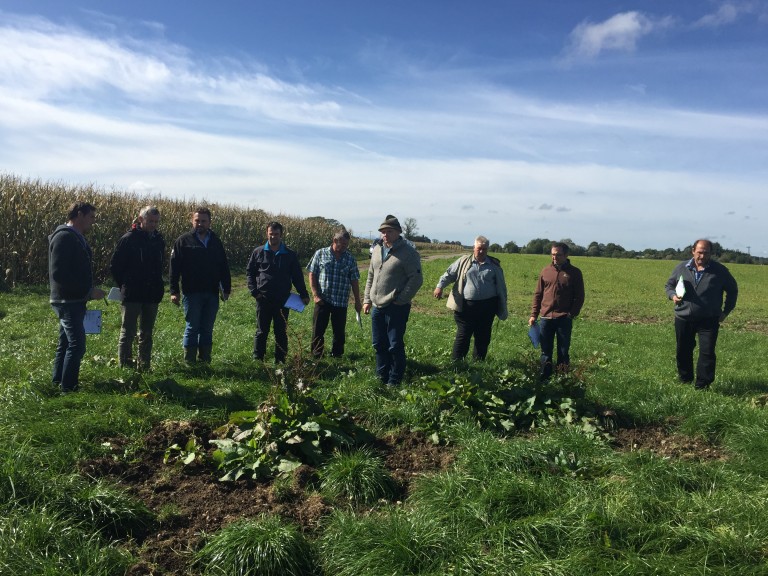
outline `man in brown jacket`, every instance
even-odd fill
[[[534,294],[531,315],[528,322],[530,327],[540,318],[541,372],[542,381],[551,377],[553,369],[552,363],[555,337],[557,337],[557,370],[562,372],[567,371],[570,363],[569,352],[572,328],[572,320],[580,313],[585,297],[582,272],[568,261],[568,244],[558,242],[552,244],[551,251],[552,263],[541,271]]]

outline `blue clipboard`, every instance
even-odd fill
[[[541,338],[540,326],[538,322],[533,322],[535,323],[529,327],[528,334],[534,348],[539,348],[540,344],[540,336]]]

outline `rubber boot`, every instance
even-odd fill
[[[185,354],[184,359],[185,363],[189,365],[196,363],[198,350],[197,347],[185,347],[184,350]]]
[[[198,353],[198,357],[199,361],[206,363],[210,363],[211,359],[212,345],[207,345],[205,346],[199,346]]]

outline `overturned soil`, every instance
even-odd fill
[[[183,447],[190,438],[195,438],[199,446],[206,446],[215,436],[210,426],[196,422],[166,421],[157,426],[144,438],[139,452],[125,458],[131,447],[126,438],[116,437],[104,441],[109,454],[82,463],[81,472],[91,477],[109,479],[124,487],[158,516],[158,522],[143,534],[137,535],[134,553],[140,561],[128,572],[129,576],[167,575],[174,576],[194,574],[193,555],[202,545],[206,536],[239,519],[257,517],[263,514],[276,514],[297,524],[305,532],[312,533],[317,529],[322,518],[332,511],[334,503],[326,501],[317,491],[316,469],[304,465],[294,472],[289,482],[277,487],[273,483],[247,480],[221,483],[211,465],[198,462],[185,466],[163,463],[167,448],[175,443]],[[397,485],[396,501],[407,498],[414,480],[422,475],[447,469],[453,461],[452,449],[432,444],[423,434],[402,433],[379,439],[375,447]],[[619,451],[646,450],[663,457],[699,460],[720,460],[726,458],[722,450],[703,440],[671,433],[672,426],[663,424],[634,428],[620,428],[612,431],[613,445]]]
[[[127,489],[129,493],[143,501],[158,517],[158,522],[144,534],[137,535],[137,549],[133,551],[141,561],[128,572],[129,576],[150,575],[185,575],[195,573],[190,567],[194,554],[204,542],[204,538],[237,519],[258,517],[263,514],[275,514],[294,522],[307,532],[314,532],[322,518],[332,510],[334,503],[325,501],[314,489],[317,484],[317,471],[306,465],[294,471],[290,482],[277,488],[273,483],[240,479],[236,482],[220,482],[212,465],[195,462],[187,466],[167,464],[163,461],[168,447],[174,444],[184,446],[190,438],[195,438],[199,446],[209,446],[208,441],[216,437],[210,427],[201,423],[166,421],[155,427],[143,440],[141,450],[127,459],[123,456],[129,448],[126,438],[111,438],[103,442],[111,452],[102,457],[81,463],[81,472],[89,477],[110,479]],[[453,460],[452,450],[434,444],[421,434],[398,434],[379,439],[374,447],[381,457],[396,485],[396,501],[407,498],[413,480],[421,475],[446,469]]]

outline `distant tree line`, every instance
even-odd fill
[[[660,250],[649,248],[642,251],[626,250],[620,245],[613,243],[602,244],[594,241],[585,247],[577,244],[569,238],[558,240],[568,245],[572,256],[644,259],[683,260],[691,257],[692,249],[691,244],[683,248],[668,248]],[[537,254],[549,254],[553,240],[542,238],[538,238],[529,241],[525,246],[518,246],[515,242],[510,241],[502,245],[498,243],[492,243],[489,247],[489,252],[506,253]],[[713,257],[723,263],[757,264],[768,264],[768,259],[754,256],[737,250],[726,249],[717,242],[713,242]],[[403,228],[403,234],[409,239],[415,242],[454,245],[462,246],[461,241],[431,239],[427,236],[418,234],[418,224],[415,218],[405,218]]]
[[[572,239],[567,238],[558,241],[568,244],[572,256],[645,259],[684,260],[691,257],[692,249],[691,244],[683,248],[667,248],[660,250],[649,248],[640,251],[624,249],[621,245],[610,243],[605,244],[596,242],[592,242],[586,247],[576,244]],[[491,244],[488,251],[506,253],[541,254],[549,254],[553,240],[542,238],[538,238],[529,241],[526,245],[522,247],[511,241],[501,245],[497,243]],[[712,247],[713,257],[723,263],[765,264],[768,259],[756,257],[736,250],[726,249],[717,242],[713,242]]]

